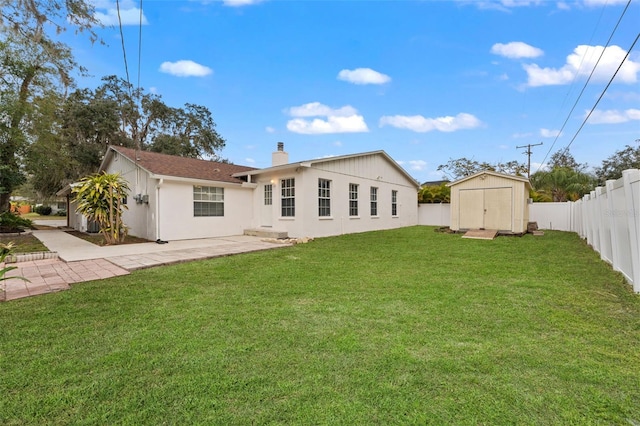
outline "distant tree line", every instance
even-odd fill
[[[19,187],[43,199],[51,197],[67,183],[96,172],[108,145],[112,144],[188,157],[200,157],[220,160],[218,153],[225,145],[225,139],[217,133],[212,114],[206,107],[189,103],[179,108],[166,105],[159,96],[134,87],[118,76],[106,76],[95,90],[75,87],[72,75],[76,70],[84,75],[85,69],[76,63],[69,46],[54,39],[55,35],[69,28],[87,35],[92,42],[100,41],[93,29],[100,26],[95,17],[94,3],[87,0],[14,0],[1,2],[0,32],[0,212],[8,211],[10,196]]]
[[[530,195],[537,202],[551,201],[560,202],[577,200],[594,189],[597,185],[603,185],[607,180],[620,178],[624,169],[640,168],[640,145],[635,147],[628,145],[605,160],[600,167],[595,168],[594,173],[587,172],[587,164],[578,163],[568,150],[560,150],[552,155],[546,169],[537,171],[530,176],[530,180],[533,190]],[[527,172],[527,166],[516,161],[493,163],[475,161],[463,157],[458,159],[451,159],[445,164],[439,166],[437,170],[443,172],[445,178],[456,180],[487,170],[511,175],[526,176]],[[424,185],[418,196],[418,201],[422,203],[449,202],[448,186],[439,184],[437,185]],[[640,144],[640,139],[635,141]]]

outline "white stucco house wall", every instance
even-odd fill
[[[130,234],[151,240],[175,240],[240,235],[248,231],[278,232],[293,237],[317,237],[417,225],[418,221],[417,192],[420,186],[405,170],[383,151],[378,151],[289,163],[283,144],[279,143],[272,157],[272,167],[261,169],[149,152],[114,146],[109,147],[99,171],[118,173],[127,181],[131,191],[123,217]],[[83,221],[74,215],[74,206],[70,204],[68,225],[82,231]],[[70,193],[68,189],[59,193],[66,196]]]

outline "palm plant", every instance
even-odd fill
[[[555,202],[574,201],[580,198],[585,194],[591,191],[595,186],[595,180],[593,176],[567,167],[556,167],[549,171],[540,171],[531,176],[531,183],[537,194],[542,198],[546,198]]]
[[[88,176],[81,180],[79,185],[73,188],[74,200],[77,204],[76,211],[84,215],[89,219],[98,223],[102,234],[107,244],[118,244],[123,242],[127,234],[127,229],[123,222],[122,217],[123,210],[128,208],[122,201],[127,197],[129,190],[127,182],[118,174],[104,173]]]

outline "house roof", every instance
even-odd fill
[[[120,146],[110,146],[99,170],[104,170],[105,165],[114,152],[118,152],[125,157],[153,175],[160,176],[187,178],[232,183],[243,183],[244,181],[232,175],[242,172],[246,172],[254,170],[254,168],[212,161],[182,157],[146,151],[141,151],[129,148],[125,148]]]
[[[314,164],[324,163],[365,156],[374,155],[380,155],[383,157],[418,188],[420,187],[420,184],[405,170],[383,150],[377,150],[379,151],[374,151],[345,155],[321,158],[292,163],[261,169],[255,169],[243,172],[234,173],[234,176],[242,176],[257,175],[274,171],[278,171],[301,167],[310,167]]]
[[[475,178],[484,175],[489,175],[513,180],[522,182],[526,184],[530,189],[531,187],[530,182],[528,178],[520,176],[511,175],[485,170],[463,178],[447,184],[447,186],[453,186],[461,183]]]

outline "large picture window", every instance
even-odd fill
[[[224,188],[199,186],[193,186],[194,214],[195,217],[211,216],[224,216]]]
[[[281,179],[281,213],[282,217],[295,217],[295,178],[290,178],[286,179]]]
[[[318,213],[320,217],[327,217],[331,216],[331,200],[330,196],[331,186],[331,181],[324,179],[318,179]]]
[[[358,216],[358,190],[359,186],[356,184],[349,184],[349,215],[352,216]]]
[[[378,216],[378,204],[377,200],[378,196],[378,188],[376,187],[371,187],[370,190],[370,212],[371,216]]]

